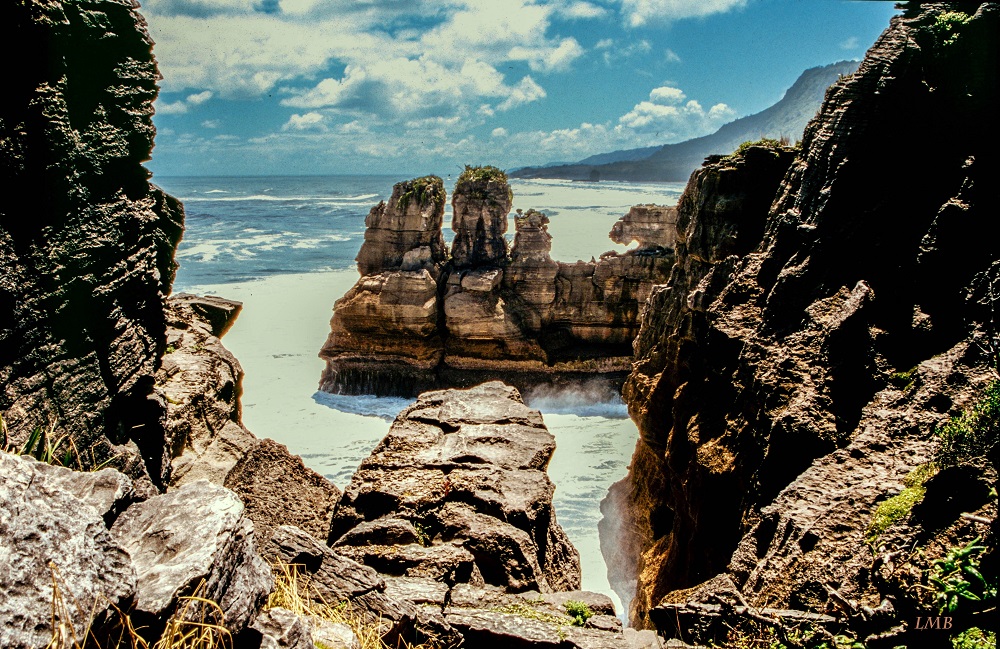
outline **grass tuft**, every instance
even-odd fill
[[[586,603],[575,600],[569,600],[564,603],[565,610],[573,619],[572,624],[578,626],[584,626],[587,620],[595,614],[593,612]]]
[[[940,426],[936,431],[941,440],[936,461],[942,467],[955,466],[990,454],[995,451],[1000,423],[1000,381],[994,381],[987,387],[979,400],[969,409]]]
[[[265,609],[279,607],[284,608],[300,616],[317,618],[334,624],[344,624],[351,628],[357,637],[361,649],[397,649],[388,645],[382,640],[383,626],[380,620],[371,620],[353,609],[348,602],[329,603],[311,584],[309,574],[301,570],[301,566],[297,564],[288,564],[280,560],[272,565],[275,576],[275,588],[269,597]],[[435,649],[435,645],[429,643],[418,645],[407,645],[404,649]]]

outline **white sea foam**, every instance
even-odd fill
[[[377,417],[389,422],[393,421],[400,411],[412,404],[416,400],[396,397],[380,397],[372,395],[339,395],[318,391],[312,395],[313,401],[341,412],[360,415]]]

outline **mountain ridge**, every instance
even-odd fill
[[[707,156],[714,154],[729,154],[742,142],[764,138],[787,138],[793,141],[800,139],[806,124],[819,110],[827,88],[839,78],[851,74],[857,69],[859,62],[845,60],[805,70],[787,90],[781,100],[760,112],[737,119],[722,126],[714,133],[678,143],[616,151],[590,156],[573,164],[526,167],[509,173],[513,178],[540,178],[582,180],[612,180],[642,182],[659,181],[685,181]]]

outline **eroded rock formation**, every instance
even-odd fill
[[[537,411],[524,406],[516,390],[495,381],[464,391],[451,390],[423,393],[414,405],[400,413],[386,437],[357,470],[332,517],[329,540],[335,550],[389,575],[427,578],[450,585],[458,583],[491,584],[513,592],[532,590],[547,592],[579,588],[579,556],[556,521],[552,505],[553,486],[545,471],[556,445]]]
[[[51,428],[55,439],[69,433],[77,448],[90,450],[83,462],[99,464],[114,458],[115,465],[162,488],[170,466],[162,462],[165,403],[155,391],[153,377],[166,344],[163,302],[174,276],[173,253],[181,234],[183,212],[180,203],[149,183],[143,164],[153,147],[152,102],[156,98],[158,74],[144,22],[131,2],[93,1],[30,1],[4,4],[0,12],[0,53],[12,64],[0,113],[0,404],[13,441],[23,441],[35,427]]]
[[[996,195],[983,184],[997,173],[997,155],[987,144],[996,134],[997,86],[995,62],[1000,11],[995,3],[984,3],[973,13],[942,16],[948,5],[924,5],[894,19],[854,74],[832,85],[820,114],[809,124],[799,153],[751,148],[742,156],[712,159],[694,174],[678,206],[677,260],[668,285],[654,289],[635,346],[637,363],[624,388],[625,398],[642,434],[629,473],[608,501],[607,543],[632,550],[608,556],[609,570],[638,579],[630,614],[634,624],[650,625],[649,612],[671,593],[727,572],[747,603],[825,613],[836,595],[876,610],[890,592],[886,555],[915,541],[914,527],[874,562],[865,535],[877,503],[901,489],[904,476],[933,456],[935,425],[964,409],[990,378],[997,333],[991,320],[996,298],[983,288],[997,283],[997,247],[983,237],[998,210]],[[956,124],[977,124],[977,129],[955,129]],[[904,374],[913,380],[901,383],[891,378]]]
[[[560,263],[552,260],[547,216],[532,210],[515,214],[515,240],[509,254],[505,237],[513,194],[502,172],[492,167],[469,168],[459,177],[453,197],[453,227],[456,233],[449,261],[409,265],[403,258],[426,258],[426,246],[386,254],[387,264],[377,267],[359,261],[369,256],[367,239],[358,261],[363,277],[334,307],[330,336],[319,355],[328,361],[319,387],[330,392],[414,395],[432,387],[471,385],[494,377],[522,387],[565,378],[601,377],[619,381],[631,365],[631,342],[638,331],[638,314],[653,286],[666,280],[673,261],[675,209],[656,206],[639,206],[615,226],[613,237],[625,242],[640,241],[639,249],[623,254],[607,253],[597,262]],[[426,178],[396,185],[391,205],[402,186],[429,182]],[[436,179],[435,190],[426,200],[439,200],[440,180]],[[413,193],[415,200],[424,200],[424,194]]]

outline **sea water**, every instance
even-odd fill
[[[243,311],[223,342],[240,359],[244,372],[243,423],[258,436],[271,438],[283,444],[339,487],[345,487],[356,469],[386,433],[393,417],[412,401],[399,398],[333,395],[316,391],[323,363],[317,355],[327,336],[333,303],[359,279],[354,260],[363,240],[365,217],[372,206],[389,197],[393,184],[406,178],[391,176],[312,176],[304,177],[155,177],[153,181],[186,204],[186,232],[176,255],[180,265],[173,291],[216,295],[244,302]],[[557,519],[581,554],[584,589],[609,594],[622,610],[610,587],[598,540],[599,503],[612,483],[624,477],[638,434],[621,399],[594,394],[583,384],[572,390],[528,394],[528,404],[542,412],[546,425],[556,438],[556,450],[547,472],[556,486],[554,501]],[[612,225],[634,203],[675,204],[684,184],[577,183],[566,181],[513,180],[514,208],[542,210],[549,216],[553,258],[562,261],[588,260],[608,250],[626,251],[607,237]],[[449,204],[445,216],[445,238],[451,240]],[[442,174],[450,193],[454,180]]]

